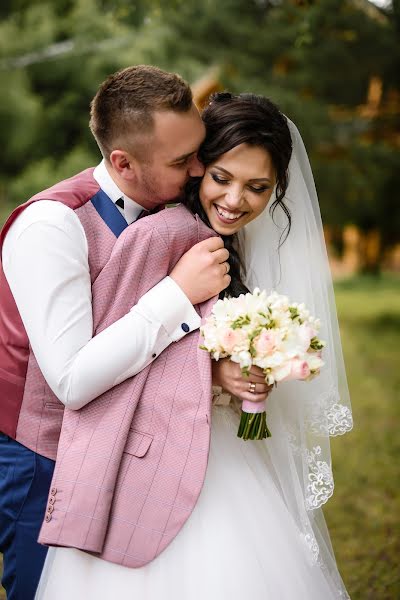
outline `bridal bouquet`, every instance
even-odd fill
[[[253,293],[243,294],[236,298],[225,298],[216,302],[210,315],[200,330],[204,340],[201,348],[208,351],[215,360],[227,357],[240,365],[243,374],[248,376],[252,365],[260,367],[265,375],[265,380],[269,385],[291,380],[309,380],[317,375],[324,363],[321,358],[321,351],[325,344],[317,336],[320,326],[320,321],[312,316],[303,304],[291,303],[287,297],[274,292],[269,294],[256,288]],[[265,402],[254,402],[243,400],[238,437],[245,439],[261,439],[272,436],[266,422]]]

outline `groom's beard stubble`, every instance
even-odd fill
[[[163,182],[155,176],[151,166],[143,166],[142,171],[143,176],[142,179],[142,195],[149,206],[150,210],[159,206],[171,203],[181,203],[184,197],[184,184],[177,194],[173,195],[169,195],[166,189],[164,194],[160,194],[160,186],[162,189]]]

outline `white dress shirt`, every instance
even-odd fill
[[[78,409],[109,389],[142,370],[171,343],[179,340],[186,334],[181,325],[187,323],[191,332],[200,326],[200,318],[179,286],[168,276],[143,296],[130,312],[93,338],[93,323],[91,297],[91,281],[88,262],[88,244],[82,224],[74,211],[60,202],[42,200],[33,203],[21,213],[12,225],[5,238],[2,253],[3,268],[29,338],[31,346],[43,375],[56,396],[70,409]],[[129,224],[135,220],[143,208],[131,199],[123,195],[110,176],[103,161],[94,171],[94,177],[113,202],[124,197],[124,209],[119,208]]]

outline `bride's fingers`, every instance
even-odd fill
[[[267,383],[266,384],[265,376],[261,377],[256,376],[252,374],[248,375],[250,376],[244,377],[243,376],[243,381],[245,386],[252,382],[256,383],[259,389],[261,389],[260,386],[264,386],[265,388],[269,387]]]
[[[249,375],[250,379],[256,381],[261,381],[265,382],[265,376],[263,372],[259,367],[253,366],[250,368]]]
[[[259,402],[265,400],[270,392],[273,386],[268,386],[265,382],[261,383],[253,381],[246,381],[241,384],[240,394],[238,394],[240,398],[252,401]],[[243,383],[245,384],[243,387]]]
[[[241,400],[245,400],[253,402],[259,402],[264,401],[268,398],[268,393],[252,393],[248,391],[243,391],[239,396]]]
[[[269,386],[265,383],[265,379],[263,382],[256,382],[254,381],[246,382],[245,389],[247,391],[254,394],[267,394],[269,391]]]

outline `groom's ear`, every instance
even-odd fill
[[[125,151],[121,150],[113,150],[110,155],[109,159],[112,167],[114,171],[118,174],[118,176],[131,183],[137,180],[138,163],[136,159],[132,155]]]

